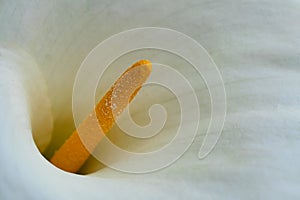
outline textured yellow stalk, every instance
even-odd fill
[[[115,122],[115,117],[119,115],[124,110],[128,104],[134,97],[140,89],[151,73],[152,67],[151,63],[146,60],[141,60],[126,70],[117,80],[96,106],[94,110],[82,123],[56,152],[50,161],[59,168],[69,172],[77,172],[87,159],[92,151],[93,151],[104,136],[111,129]]]

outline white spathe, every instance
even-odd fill
[[[300,12],[300,3],[294,0],[282,1],[273,0],[259,1],[215,1],[210,0],[181,2],[165,1],[163,7],[161,1],[124,1],[90,2],[59,1],[39,2],[33,1],[23,2],[8,1],[0,3],[0,41],[3,46],[10,45],[9,51],[4,47],[0,56],[0,161],[1,165],[0,178],[0,199],[118,199],[293,199],[298,199],[300,195],[299,155],[300,151],[300,77]],[[227,95],[228,113],[223,133],[214,151],[205,160],[197,160],[197,154],[202,140],[198,138],[186,154],[175,164],[159,172],[142,175],[123,174],[107,168],[87,176],[69,174],[55,168],[41,156],[32,139],[32,127],[39,130],[41,120],[45,123],[45,131],[35,132],[42,134],[40,144],[47,143],[52,126],[51,115],[56,125],[63,127],[63,122],[71,118],[71,99],[73,82],[77,70],[87,53],[98,43],[111,35],[127,29],[143,26],[159,26],[171,28],[181,31],[194,38],[207,49],[218,66],[224,79]],[[36,107],[32,105],[40,106],[43,111],[41,118],[35,118]],[[26,50],[32,57],[20,52],[18,48]],[[67,126],[66,132],[72,131],[72,126]],[[46,124],[42,118],[48,119]]]

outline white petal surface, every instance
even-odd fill
[[[300,151],[300,67],[300,2],[293,0],[284,1],[270,0],[239,1],[235,0],[221,1],[206,0],[208,1],[137,1],[94,1],[51,1],[45,2],[29,1],[23,2],[12,1],[0,2],[0,41],[4,48],[9,45],[12,53],[6,50],[0,51],[0,123],[1,127],[0,144],[1,171],[0,176],[0,199],[97,199],[101,198],[112,199],[202,199],[300,199],[300,189],[299,159]],[[224,80],[227,94],[228,113],[223,133],[214,151],[205,160],[198,160],[197,156],[203,136],[199,136],[186,154],[173,165],[161,171],[143,175],[132,175],[120,173],[107,168],[87,176],[80,176],[62,172],[54,167],[41,156],[32,139],[32,129],[43,135],[35,136],[43,149],[48,140],[54,118],[53,137],[60,137],[61,142],[67,136],[62,133],[70,133],[73,128],[71,104],[72,88],[76,72],[88,52],[101,41],[113,34],[124,30],[143,26],[162,26],[180,31],[194,38],[206,48],[219,67]],[[36,105],[40,105],[43,111],[40,118],[34,118],[38,112]],[[20,47],[29,53],[31,57],[19,52]],[[45,127],[44,133],[40,127]]]

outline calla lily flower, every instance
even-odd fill
[[[284,1],[209,1],[97,1],[28,1],[24,2],[12,1],[0,1],[0,161],[1,165],[0,178],[0,199],[193,199],[294,199],[300,196],[299,189],[299,163],[300,143],[299,137],[300,123],[299,66],[300,43],[299,2],[291,0]],[[137,175],[124,173],[102,166],[94,159],[90,159],[81,170],[82,175],[65,172],[52,165],[47,159],[67,138],[75,129],[72,110],[72,95],[76,74],[81,64],[90,51],[99,43],[112,35],[128,29],[147,26],[166,27],[180,31],[195,39],[205,47],[218,66],[224,81],[227,94],[227,116],[222,134],[214,150],[204,159],[200,160],[197,156],[207,128],[210,115],[209,96],[204,83],[193,83],[200,101],[201,115],[198,133],[193,143],[183,156],[170,166],[156,172]],[[167,133],[173,132],[178,119],[176,115],[176,101],[157,91],[152,98],[172,110],[165,127]],[[142,124],[149,122],[142,103],[136,102],[134,109],[133,119]],[[112,68],[107,70],[105,80],[100,82],[99,94],[103,93],[119,74]],[[171,138],[166,135],[150,144],[144,143],[141,151],[154,150]],[[197,75],[182,67],[187,79],[193,81]],[[125,148],[128,140],[118,139],[119,133],[111,138]],[[111,130],[118,133],[118,128]]]

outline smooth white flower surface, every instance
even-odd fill
[[[291,0],[239,1],[235,0],[221,1],[154,1],[0,1],[0,8],[0,133],[0,199],[186,199],[300,199],[300,160],[300,92],[300,1]],[[41,154],[35,144],[33,137],[41,150],[50,153],[61,144],[74,129],[72,113],[72,90],[76,73],[83,60],[96,45],[111,35],[128,29],[146,26],[166,27],[180,31],[192,37],[205,47],[218,66],[224,81],[227,94],[227,116],[223,132],[216,147],[209,156],[200,161],[197,157],[203,138],[203,131],[207,128],[205,98],[200,103],[204,110],[204,117],[200,124],[199,133],[189,150],[174,164],[160,171],[139,175],[125,174],[108,168],[104,168],[88,175],[77,175],[64,172],[51,165]],[[90,160],[85,170],[91,170],[94,161]],[[195,78],[193,73],[187,73],[190,80]],[[207,94],[199,90],[199,96]],[[111,77],[119,75],[111,73]],[[166,136],[162,141],[170,139]],[[168,130],[173,130],[170,124]]]

